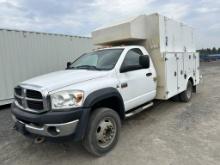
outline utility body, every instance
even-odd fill
[[[82,141],[86,149],[94,155],[101,156],[107,153],[116,145],[120,133],[121,121],[153,105],[154,99],[166,100],[175,97],[184,102],[190,101],[192,94],[199,82],[199,57],[194,48],[194,42],[193,29],[187,26],[165,17],[158,14],[144,15],[123,23],[102,28],[97,30],[92,33],[94,43],[103,47],[101,48],[84,54],[73,62],[68,62],[66,70],[59,71],[34,78],[20,83],[15,89],[15,100],[12,106],[12,115],[15,122],[16,129],[26,135],[30,135],[56,139],[70,137],[75,140]]]

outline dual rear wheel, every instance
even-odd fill
[[[187,84],[186,90],[179,94],[171,98],[171,100],[175,101],[188,102],[191,100],[193,91],[193,85],[191,81],[189,80]]]
[[[187,84],[187,86],[186,90],[181,93],[180,94],[179,96],[181,101],[184,102],[189,102],[191,99],[192,98],[193,86],[192,82],[189,80]]]

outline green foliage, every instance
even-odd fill
[[[201,56],[206,56],[212,54],[220,54],[220,48],[216,49],[218,48],[214,47],[212,49],[210,48],[203,49],[197,50],[197,53],[198,51]]]

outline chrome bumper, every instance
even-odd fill
[[[75,120],[70,122],[57,124],[44,124],[44,125],[40,127],[33,124],[28,124],[23,122],[19,120],[14,116],[12,116],[13,119],[15,123],[19,122],[19,124],[23,125],[24,128],[27,132],[32,133],[38,135],[50,137],[61,137],[70,135],[74,133],[77,127],[79,120]]]

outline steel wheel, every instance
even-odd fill
[[[104,108],[98,108],[93,111],[91,116],[89,120],[87,131],[85,136],[83,140],[83,146],[91,153],[96,156],[101,156],[106,154],[114,148],[118,141],[120,133],[121,124],[121,120],[118,114],[115,110],[108,108],[102,107]]]
[[[117,131],[116,127],[116,123],[115,122],[112,118],[108,117],[105,118],[99,122],[99,123],[96,130],[96,135],[97,143],[101,148],[105,148],[112,144],[113,141],[116,135],[116,131]]]

